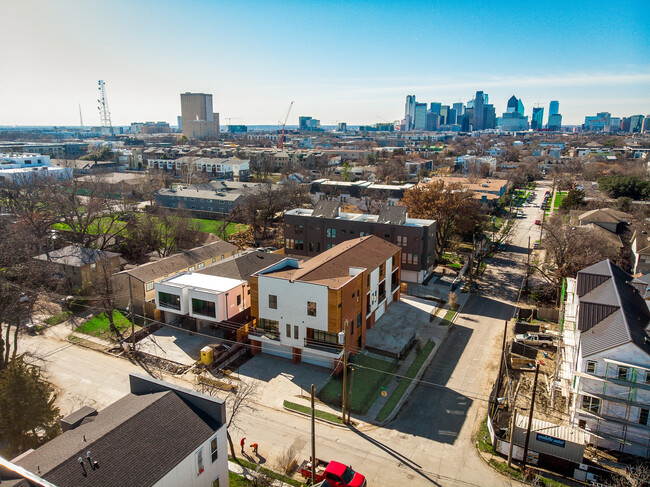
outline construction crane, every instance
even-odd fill
[[[282,149],[283,147],[284,142],[285,138],[285,132],[286,124],[290,114],[291,109],[294,103],[294,101],[292,101],[289,107],[285,118],[283,123],[281,123],[282,127],[282,131],[280,140],[277,145],[277,148]]]
[[[80,127],[83,131],[84,126],[83,123],[82,113],[80,103],[79,106],[79,111],[80,123]]]

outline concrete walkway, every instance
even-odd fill
[[[243,477],[251,481],[255,479],[255,471],[247,468],[243,466],[238,463],[228,460],[228,467],[229,471],[235,474]],[[269,485],[276,487],[280,487],[290,485],[286,483],[278,480],[273,480]]]

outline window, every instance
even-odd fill
[[[313,330],[313,340],[334,344],[338,344],[338,334],[334,333],[327,332],[319,330]]]
[[[192,298],[192,312],[198,314],[205,316],[216,317],[215,303],[213,302],[203,300],[194,298]]]
[[[203,455],[203,450],[201,447],[201,449],[197,451],[195,455],[196,457],[197,472],[197,476],[201,475],[202,474],[204,470]]]
[[[645,425],[649,425],[648,421],[649,417],[650,410],[645,408],[640,408],[639,420],[639,424]]]
[[[334,228],[327,228],[326,231],[327,238],[336,238],[336,229]]]
[[[216,479],[214,479],[211,485],[213,486],[211,487],[219,487],[220,485],[218,476]]]
[[[159,292],[158,294],[159,302],[160,306],[173,309],[180,310],[181,308],[180,300],[180,296],[171,293]]]
[[[277,309],[277,296],[275,295],[269,295],[269,308],[273,309]]]
[[[367,276],[367,287],[370,287],[370,272]]]
[[[190,266],[188,269],[189,272],[193,272],[195,270],[195,266]]]
[[[578,423],[578,428],[583,429],[587,428],[586,427],[586,420],[579,420]]]
[[[294,339],[298,340],[299,338],[299,327],[298,325],[294,325]]]
[[[302,234],[303,232],[303,225],[294,225],[294,232],[297,234]]]
[[[291,325],[287,323],[286,326],[286,334],[287,338],[291,338]]]
[[[97,265],[96,263],[92,263],[90,266],[91,270],[95,271],[97,269]]]
[[[260,318],[258,324],[261,329],[278,332],[279,334],[279,325],[278,321],[266,319],[264,318]]]
[[[646,384],[650,385],[650,371],[647,371],[646,373],[645,384]]]
[[[237,306],[240,306],[241,304],[241,295],[237,295]]]
[[[402,256],[401,258],[402,264],[405,264],[406,263],[407,255],[406,253],[402,252]]]
[[[216,436],[211,440],[210,444],[211,454],[211,462],[214,463],[218,458],[218,447],[217,438]]]
[[[384,276],[385,270],[385,264],[382,263],[379,267],[379,274],[380,278]]]
[[[304,248],[304,244],[303,240],[295,240],[295,249],[298,250],[303,250]]]
[[[308,301],[307,304],[307,312],[308,316],[316,316],[316,303],[314,302]]]
[[[392,267],[394,268],[396,264],[396,255],[393,255],[392,258]]]
[[[294,247],[294,239],[285,239],[285,247],[288,249],[293,249]]]
[[[216,263],[216,258],[212,258],[212,263]]]
[[[628,380],[629,368],[627,367],[620,367],[619,365],[618,369],[618,373],[617,378],[620,380]]]
[[[408,237],[404,236],[402,238],[402,246],[407,246],[407,238]]]
[[[596,370],[597,362],[595,361],[587,361],[586,368],[586,372],[588,373],[595,374]]]
[[[589,396],[583,396],[582,401],[582,409],[586,411],[597,414],[601,413],[600,412],[601,399]]]
[[[361,327],[362,320],[362,316],[360,312],[357,316],[357,328]]]
[[[199,263],[197,267],[199,268],[197,269],[201,269],[205,267],[205,265],[202,261],[201,263]]]
[[[145,288],[146,286],[146,291],[152,291],[154,288],[154,282],[147,282]]]
[[[416,265],[418,264],[418,258],[419,258],[418,254],[413,254],[413,264]]]

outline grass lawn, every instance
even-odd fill
[[[352,359],[352,365],[358,365],[351,374],[355,377],[348,376],[348,384],[353,380],[352,403],[352,410],[357,413],[365,415],[381,392],[381,387],[386,387],[392,378],[391,374],[395,372],[399,365],[396,361],[388,361],[376,358],[359,355]],[[319,393],[320,399],[324,402],[337,407],[341,407],[342,376],[328,380]]]
[[[558,192],[556,193],[554,201],[553,206],[554,209],[558,209],[561,205],[563,201],[566,197],[568,193],[569,192],[564,191],[562,192]]]
[[[232,472],[229,472],[229,485],[232,487],[245,487],[254,486],[254,485],[251,481]]]
[[[384,421],[391,413],[409,386],[415,376],[436,344],[430,340],[418,353],[414,361],[405,374],[405,378],[400,381],[397,387],[393,392],[386,403],[377,416],[376,421]]]
[[[449,309],[446,313],[442,320],[441,325],[445,326],[449,326],[453,319],[457,313],[457,311]]]
[[[221,231],[225,222],[220,220],[198,219],[194,218],[190,221],[197,226],[197,230],[202,232],[211,233],[218,235]],[[248,225],[236,223],[228,223],[225,233],[225,238],[229,237],[232,234],[249,229]]]
[[[292,485],[297,487],[301,487],[305,483],[300,481],[273,471],[265,467],[261,467],[260,471],[265,473],[269,476],[274,479],[283,481],[286,484]],[[249,470],[256,471],[258,467],[258,464],[248,461],[242,458],[235,459],[231,459],[231,461],[238,463]],[[246,483],[232,484],[229,485],[239,485],[243,486],[256,485],[252,483]],[[251,482],[240,477],[238,477],[246,482]]]
[[[314,416],[332,422],[339,424],[343,424],[343,422],[339,416],[334,414],[322,411],[315,409]],[[306,406],[290,402],[285,400],[284,403],[284,407],[292,410],[311,415],[311,408]]]
[[[493,448],[487,426],[487,418],[484,418],[479,429],[477,433],[477,444],[480,451],[493,454],[497,454]]]
[[[79,332],[98,337],[107,336],[111,334],[108,318],[104,312],[98,315],[85,322],[75,330]],[[122,332],[131,327],[130,321],[116,309],[113,314],[113,319],[116,326],[120,332]]]

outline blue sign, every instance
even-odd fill
[[[566,443],[565,440],[564,440],[547,435],[539,433],[537,433],[536,437],[537,441],[546,443],[563,448],[564,448]]]

